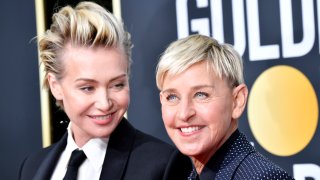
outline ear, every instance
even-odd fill
[[[239,119],[242,114],[245,108],[247,100],[248,92],[247,86],[245,84],[241,84],[239,85],[233,89],[233,107],[232,118],[235,119]]]
[[[48,73],[47,78],[50,88],[51,92],[55,98],[57,100],[61,100],[63,99],[63,95],[61,86],[59,82],[56,78],[54,74],[52,73]]]

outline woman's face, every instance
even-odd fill
[[[166,75],[163,83],[162,90],[160,94],[160,99],[162,106],[162,115],[167,132],[174,143],[181,152],[198,160],[202,160],[207,161],[234,131],[237,127],[237,123],[235,119],[239,117],[234,111],[236,104],[235,102],[234,91],[227,83],[224,79],[220,79],[213,71],[207,68],[207,62],[201,62],[192,66],[180,74],[171,76]]]
[[[106,48],[100,47],[96,48],[78,47],[71,47],[70,45],[66,47],[61,59],[63,63],[65,71],[61,80],[56,80],[53,74],[49,74],[48,77],[51,91],[57,100],[62,100],[65,111],[72,123],[71,128],[76,144],[81,147],[91,138],[104,137],[108,137],[112,133],[119,123],[128,107],[129,101],[129,89],[127,69],[128,65],[124,53],[114,48]]]

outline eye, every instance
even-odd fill
[[[83,86],[85,87],[81,87],[80,90],[86,92],[92,92],[94,89],[94,87],[90,86]]]
[[[195,94],[195,98],[204,99],[210,96],[209,95],[209,94],[205,92],[196,92]]]
[[[117,84],[116,83],[115,88],[120,89],[121,89],[126,85],[123,83],[118,83],[120,84]]]
[[[126,84],[122,82],[117,82],[119,83],[115,83],[110,86],[110,90],[111,89],[115,91],[118,91],[123,89],[126,85]]]
[[[166,96],[166,100],[170,102],[174,102],[174,101],[178,100],[178,97],[174,94],[169,94]]]

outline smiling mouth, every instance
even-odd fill
[[[109,115],[97,116],[89,116],[92,118],[98,120],[105,120],[111,117],[110,113]]]
[[[197,131],[201,129],[201,127],[199,126],[192,126],[194,127],[190,127],[180,128],[180,131],[183,133],[192,133]]]

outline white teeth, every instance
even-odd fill
[[[196,126],[198,127],[191,127],[181,128],[181,131],[184,133],[191,133],[200,129],[200,127]]]
[[[99,120],[104,120],[110,117],[112,115],[106,115],[104,116],[95,116],[92,118]]]

